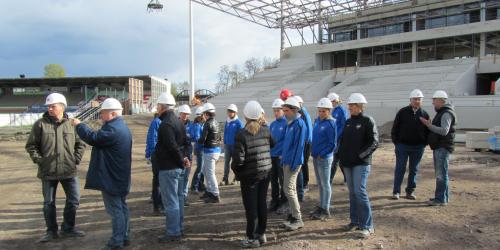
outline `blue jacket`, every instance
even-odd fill
[[[335,120],[336,124],[336,130],[337,140],[336,144],[338,145],[338,143],[343,132],[346,122],[349,117],[349,115],[348,111],[345,106],[340,105],[336,105],[338,106],[334,108],[332,112],[332,116]]]
[[[193,128],[194,124],[189,120],[187,120],[186,123],[184,123],[186,133],[186,137],[188,145],[187,152],[188,156],[187,156],[191,161],[192,157],[193,149],[192,142],[194,141],[193,134]]]
[[[90,127],[85,124],[80,124],[75,128],[81,139],[93,147],[86,179],[85,189],[90,189],[103,191],[116,196],[124,196],[129,193],[131,184],[131,169],[132,147],[132,136],[129,129],[121,116],[107,122],[97,131],[93,131]]]
[[[226,121],[224,131],[224,144],[227,145],[234,145],[236,133],[237,134],[242,127],[243,129],[243,124],[240,119],[236,119],[233,121],[229,121],[231,122]]]
[[[303,106],[301,110],[299,112],[301,115],[303,120],[304,120],[306,127],[306,138],[308,143],[311,143],[312,141],[312,121],[308,112],[305,106]]]
[[[322,120],[318,117],[315,121],[313,131],[313,135],[311,155],[315,158],[320,157],[324,159],[327,158],[332,157],[336,144],[336,126],[334,118],[329,118]]]
[[[145,153],[145,157],[147,158],[151,158],[152,154],[154,153],[157,142],[158,132],[158,128],[161,124],[161,120],[157,117],[151,121],[148,131],[147,135],[147,139]]]
[[[198,143],[199,138],[200,139],[202,132],[203,127],[203,123],[194,122],[192,126],[191,125],[192,132],[191,130],[192,140],[195,144],[195,152],[199,152],[203,149],[203,145]]]
[[[291,170],[295,171],[300,164],[301,166],[304,162],[304,149],[307,136],[306,131],[307,131],[306,124],[299,114],[287,127],[285,137],[283,144],[282,159],[282,166],[290,166]]]
[[[283,115],[282,117],[277,119],[270,124],[270,127],[271,135],[275,143],[273,148],[270,149],[271,157],[279,157],[282,155],[283,143],[284,142],[287,125],[287,123],[286,119]]]

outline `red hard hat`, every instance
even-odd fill
[[[286,89],[283,89],[280,94],[280,98],[284,101],[288,99],[288,97],[292,96],[293,94],[290,90]]]

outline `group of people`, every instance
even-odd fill
[[[367,182],[371,169],[372,156],[379,144],[376,120],[364,113],[368,101],[360,92],[349,95],[346,108],[337,94],[331,93],[317,102],[317,116],[313,123],[301,97],[285,89],[272,104],[275,120],[268,125],[263,107],[256,101],[249,101],[243,108],[244,124],[238,116],[238,108],[233,103],[227,107],[227,118],[223,132],[215,118],[215,107],[210,102],[195,108],[195,120],[190,122],[191,108],[187,105],[176,106],[175,98],[169,93],[162,93],[157,100],[157,113],[148,130],[145,156],[153,171],[152,190],[153,212],[158,215],[165,214],[165,234],[159,238],[160,243],[180,241],[184,235],[184,207],[188,205],[188,192],[201,193],[200,199],[207,203],[217,203],[221,201],[219,186],[239,183],[247,222],[245,240],[241,241],[241,247],[254,248],[266,243],[267,216],[269,211],[285,213],[286,217],[280,226],[293,232],[304,226],[301,204],[308,189],[309,180],[308,159],[312,159],[319,195],[316,208],[309,214],[311,219],[324,221],[330,218],[333,179],[338,168],[342,170],[349,192],[350,222],[343,228],[347,231],[355,231],[357,236],[367,239],[374,231],[371,207],[367,189]],[[80,197],[76,170],[82,158],[86,144],[93,146],[85,187],[101,191],[105,207],[112,220],[112,236],[103,249],[120,249],[130,244],[129,212],[126,199],[130,190],[132,137],[121,113],[122,107],[118,100],[109,97],[102,103],[100,116],[104,124],[99,130],[94,130],[77,119],[69,119],[64,110],[67,105],[64,95],[53,93],[47,97],[48,112],[33,125],[26,149],[38,167],[38,176],[41,180],[47,233],[39,240],[45,243],[59,237],[82,237],[86,234],[75,227],[75,217]],[[416,199],[415,192],[418,168],[425,146],[429,144],[433,152],[436,177],[436,192],[428,205],[441,206],[448,204],[448,159],[453,151],[456,117],[453,107],[447,103],[448,95],[443,91],[436,91],[432,97],[436,115],[431,122],[426,111],[421,108],[423,93],[417,89],[410,93],[410,105],[403,108],[397,113],[391,133],[395,145],[396,161],[392,199],[400,199],[401,185],[409,158],[408,184],[405,190],[407,199]],[[55,196],[58,183],[62,185],[67,197],[63,223],[59,231],[56,219]],[[221,183],[217,182],[215,167],[222,152],[221,145],[224,149],[224,173]],[[189,178],[194,154],[197,163],[189,186]],[[267,202],[268,187],[271,182],[271,200]],[[230,179],[230,168],[235,178]]]

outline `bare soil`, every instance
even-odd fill
[[[391,200],[395,156],[393,144],[385,143],[376,151],[368,186],[374,217],[375,233],[371,238],[364,240],[356,239],[352,233],[342,232],[341,226],[347,224],[349,207],[347,187],[341,184],[342,175],[338,172],[333,187],[333,218],[325,222],[311,220],[306,216],[317,205],[319,196],[311,161],[310,166],[311,187],[301,205],[305,220],[305,228],[295,232],[286,232],[278,226],[284,219],[283,215],[269,214],[268,241],[262,248],[267,249],[484,249],[500,249],[500,155],[489,152],[474,152],[459,145],[450,163],[450,184],[451,196],[449,205],[445,207],[427,207],[426,202],[434,193],[435,183],[431,149],[427,148],[421,165],[416,193],[417,200]],[[0,142],[0,249],[99,249],[104,246],[111,234],[110,218],[104,210],[101,193],[83,188],[90,155],[90,146],[85,154],[84,160],[79,168],[81,191],[81,203],[77,215],[77,227],[87,232],[86,237],[60,239],[47,243],[36,243],[45,230],[42,208],[41,182],[36,177],[36,166],[32,163],[24,149],[25,140],[8,140]],[[185,209],[185,222],[186,236],[181,243],[157,244],[157,237],[164,233],[165,218],[153,216],[152,206],[149,202],[152,174],[144,159],[145,137],[148,119],[127,119],[134,135],[132,187],[128,202],[131,213],[131,245],[126,249],[235,249],[244,235],[245,226],[244,211],[238,186],[221,187],[222,202],[218,204],[204,204],[198,200],[199,194],[189,194],[191,205]],[[59,186],[57,196],[58,221],[61,222],[65,195]],[[222,176],[223,162],[222,157],[217,166],[218,181]],[[402,187],[404,191],[406,179]]]

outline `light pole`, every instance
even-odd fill
[[[194,33],[193,24],[193,18],[192,1],[188,0],[189,4],[189,40],[189,82],[190,84],[189,99],[188,103],[191,104],[194,99],[194,91],[195,87],[194,80],[194,46],[193,31]],[[163,9],[163,5],[158,1],[160,0],[150,0],[150,1],[147,7],[148,11],[160,11]]]

